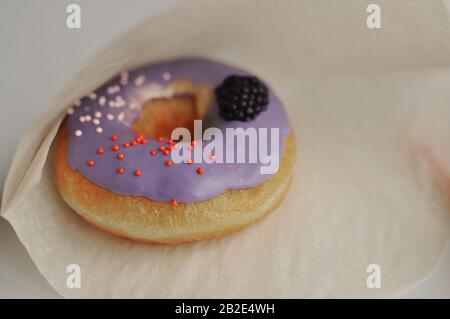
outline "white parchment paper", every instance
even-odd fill
[[[85,65],[64,91],[53,100],[24,136],[18,148],[4,188],[1,215],[10,222],[41,272],[55,289],[66,297],[375,297],[395,295],[423,278],[433,270],[450,236],[449,198],[445,186],[446,175],[450,170],[450,26],[444,6],[438,1],[379,1],[382,9],[382,29],[371,30],[366,27],[368,1],[238,1],[189,1],[158,17],[142,23],[117,39]],[[287,197],[280,208],[264,220],[242,231],[220,239],[176,246],[140,244],[106,234],[87,224],[64,203],[55,188],[53,172],[52,142],[65,110],[77,98],[90,92],[117,72],[146,63],[185,55],[196,55],[215,58],[252,70],[270,82],[285,102],[297,135],[298,157],[295,176]],[[381,289],[369,289],[366,284],[368,264],[378,264],[381,268]],[[68,289],[66,266],[77,263],[81,268],[81,289]],[[441,170],[430,169],[430,158],[434,158]]]

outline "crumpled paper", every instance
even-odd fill
[[[64,297],[117,297],[229,298],[252,297],[383,297],[395,295],[417,283],[434,269],[450,235],[449,199],[445,186],[445,173],[450,171],[449,125],[450,77],[450,28],[445,9],[440,1],[379,1],[382,9],[382,29],[371,30],[366,27],[368,1],[232,1],[188,1],[157,17],[144,22],[121,36],[87,63],[61,94],[54,99],[23,137],[19,145],[4,188],[1,215],[9,221],[41,272],[53,287]],[[75,99],[88,93],[118,72],[150,62],[187,55],[204,56],[214,58],[252,70],[270,83],[284,100],[297,135],[298,157],[295,176],[287,196],[280,208],[262,221],[240,232],[218,239],[175,246],[142,244],[105,234],[85,222],[64,203],[55,187],[53,169],[52,142],[66,110]],[[78,264],[81,270],[81,288],[69,288],[67,267],[71,264]],[[369,264],[379,265],[381,288],[369,288],[367,284]],[[430,157],[441,167],[440,174],[430,164]]]

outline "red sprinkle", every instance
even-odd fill
[[[124,142],[123,147],[127,148],[131,145],[129,143],[125,143]]]
[[[158,153],[157,152],[154,148],[153,150],[151,150],[150,154],[154,156]]]
[[[97,150],[97,152],[100,156],[101,155],[104,153],[104,149],[101,147],[100,146]]]
[[[172,161],[170,160],[166,160],[165,163],[166,166],[171,166],[172,165]]]
[[[117,156],[118,159],[122,160],[124,158],[124,154],[123,153],[119,153]]]
[[[160,142],[164,141],[163,140],[163,138],[164,137],[161,136],[157,137],[157,141]]]
[[[111,140],[113,141],[117,141],[119,138],[119,136],[115,134],[111,136]]]
[[[119,174],[123,174],[125,171],[125,169],[121,167],[117,169],[117,173]]]
[[[135,140],[130,143],[131,146],[135,146],[137,143]]]
[[[170,204],[174,207],[178,205],[176,204],[178,204],[176,199],[172,199],[170,202]]]
[[[136,137],[136,141],[139,142],[143,140],[144,138],[145,137],[141,134]]]
[[[160,146],[159,149],[160,151],[164,151],[165,149],[165,147],[164,146]]]
[[[164,150],[163,153],[166,157],[167,156],[170,154],[170,151],[168,150]]]
[[[89,160],[87,163],[88,166],[93,167],[95,164],[94,160]]]
[[[134,173],[135,175],[136,176],[141,176],[141,170],[137,169],[137,171],[136,169]]]
[[[113,151],[117,151],[121,148],[117,145],[113,145],[112,148]]]
[[[140,142],[141,144],[146,145],[147,144],[147,140],[146,139],[142,139]]]
[[[168,142],[169,145],[174,145],[175,143],[171,138]]]
[[[170,144],[167,148],[168,151],[171,151],[173,148],[172,144],[171,146]]]
[[[201,167],[197,169],[197,174],[202,175],[204,171],[203,168],[201,168]]]

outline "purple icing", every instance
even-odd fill
[[[260,174],[260,167],[266,165],[259,162],[255,163],[227,164],[228,163],[175,164],[167,168],[163,163],[171,156],[165,156],[160,152],[155,156],[150,156],[150,151],[160,146],[159,141],[147,139],[147,144],[123,149],[122,144],[134,140],[137,134],[130,126],[138,119],[141,105],[145,102],[138,93],[148,89],[150,85],[163,88],[175,80],[189,79],[196,83],[215,87],[220,84],[224,78],[232,74],[249,75],[247,72],[224,64],[201,58],[186,58],[148,65],[117,77],[98,89],[93,95],[82,98],[78,106],[74,106],[72,114],[67,117],[67,125],[69,133],[68,153],[69,165],[91,181],[118,194],[141,196],[158,201],[169,201],[175,198],[180,202],[189,203],[210,199],[229,189],[252,188],[273,175]],[[255,120],[247,122],[233,121],[225,121],[218,114],[218,106],[214,101],[209,109],[206,117],[209,125],[220,129],[241,127],[245,129],[250,127],[259,128],[279,128],[280,142],[280,160],[283,149],[284,140],[291,130],[287,115],[280,100],[269,87],[269,101],[268,109],[257,116]],[[123,160],[117,160],[117,153],[110,149],[116,144],[121,147],[120,152],[126,156]],[[105,151],[103,155],[97,155],[97,147],[103,147]],[[91,116],[90,121],[80,122],[80,117]],[[115,142],[110,139],[113,134],[119,135],[120,139]],[[120,167],[125,168],[125,174],[119,174],[115,171]],[[135,169],[140,169],[142,173],[139,178],[134,175]],[[95,160],[95,166],[90,168],[87,164],[89,160]],[[196,171],[198,167],[203,167],[204,173],[200,176]],[[145,80],[142,86],[136,85],[136,80],[142,82],[144,76]],[[77,130],[82,132],[81,136],[74,135]],[[125,102],[119,101],[121,96]]]

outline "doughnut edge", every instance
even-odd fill
[[[172,207],[169,203],[154,201],[144,197],[117,194],[93,183],[76,171],[69,167],[67,158],[68,134],[64,123],[60,128],[57,136],[55,154],[55,169],[57,186],[65,202],[89,223],[110,234],[146,243],[175,244],[220,237],[241,229],[262,219],[277,208],[285,197],[293,174],[296,155],[295,137],[293,131],[285,138],[285,149],[280,164],[279,171],[271,178],[252,188],[236,190],[229,190],[209,200],[186,204],[181,203],[176,207]]]

